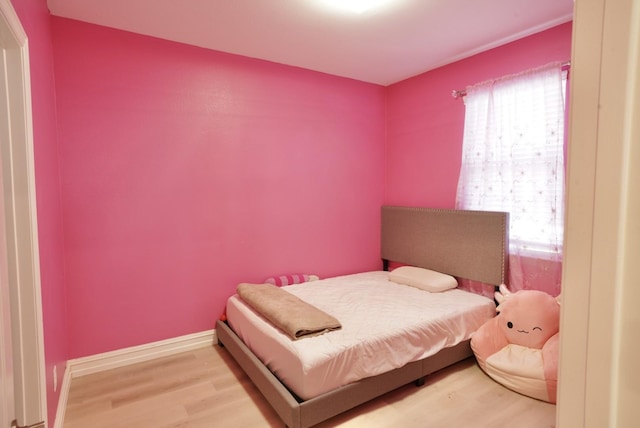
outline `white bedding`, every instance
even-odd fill
[[[337,318],[342,325],[342,329],[315,337],[292,341],[286,334],[275,328],[249,307],[236,295],[229,299],[226,312],[229,325],[262,362],[296,395],[306,400],[358,380],[385,372],[437,353],[440,349],[453,346],[465,340],[488,319],[495,316],[495,305],[491,299],[457,289],[436,293],[431,293],[409,286],[397,284],[388,280],[388,272],[379,271],[349,275],[283,287],[287,291],[312,304]]]

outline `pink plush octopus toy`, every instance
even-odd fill
[[[498,315],[485,323],[471,337],[471,346],[481,369],[496,381],[508,388],[525,395],[556,404],[560,306],[559,299],[541,291],[523,290],[513,293],[509,292],[506,286],[501,285],[495,295],[499,304],[497,308]]]

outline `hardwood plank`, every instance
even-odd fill
[[[66,412],[65,428],[91,427],[96,428],[138,427],[142,428],[215,427],[283,427],[282,422],[243,372],[223,348],[213,346],[73,379],[71,383]],[[399,426],[442,428],[455,426],[527,428],[555,427],[555,406],[512,392],[493,381],[481,371],[472,358],[428,376],[425,386],[407,385],[318,425],[317,428],[342,427],[346,428],[365,427],[369,428]]]

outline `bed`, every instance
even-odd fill
[[[339,312],[337,318],[344,322],[341,330],[296,341],[288,339],[236,296],[232,296],[227,305],[227,322],[218,321],[216,331],[219,344],[225,347],[247,374],[289,428],[309,427],[410,382],[423,383],[425,376],[471,356],[469,337],[473,330],[495,314],[495,307],[490,299],[457,289],[432,294],[435,301],[421,301],[422,297],[430,294],[412,287],[395,284],[389,280],[388,261],[425,268],[462,278],[498,285],[505,282],[508,240],[508,217],[507,213],[384,206],[381,213],[381,255],[384,271],[367,272],[293,286],[288,291],[304,300],[316,299],[313,304],[329,312]],[[357,328],[347,312],[354,312],[352,303],[360,307],[358,295],[373,295],[375,300],[365,309],[363,324]],[[446,308],[452,324],[420,319]],[[381,330],[387,325],[407,334],[397,343],[394,334]],[[323,297],[313,296],[317,288],[329,290]],[[363,334],[364,330],[374,335],[374,347]],[[404,324],[405,319],[414,318],[414,313],[418,323]],[[392,296],[405,297],[401,303]],[[346,289],[347,297],[339,293]],[[371,364],[362,364],[370,359]]]

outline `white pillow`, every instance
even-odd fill
[[[452,276],[427,269],[410,266],[402,266],[390,272],[389,279],[394,282],[405,285],[409,285],[430,292],[439,292],[458,287],[457,280]]]

